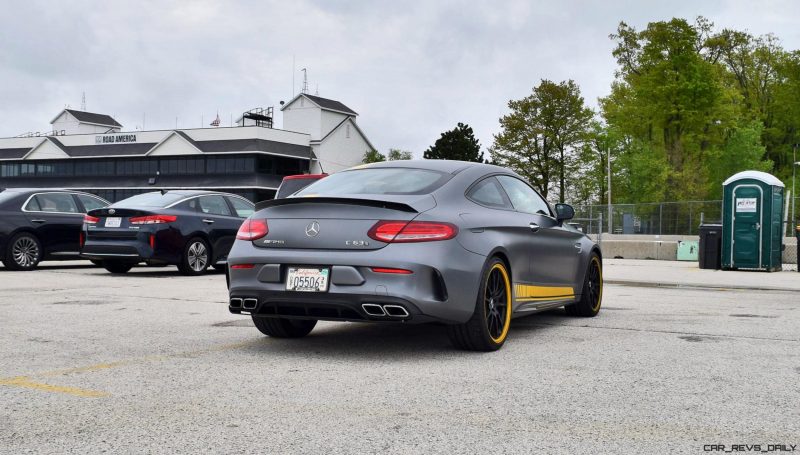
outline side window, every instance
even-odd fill
[[[497,178],[507,194],[516,210],[524,213],[539,214],[552,216],[548,205],[532,188],[522,181],[516,178],[508,176],[498,176]]]
[[[198,198],[193,198],[182,202],[173,207],[179,210],[184,210],[192,212],[199,212],[198,205],[199,205]]]
[[[227,216],[231,216],[231,214],[227,204],[222,196],[218,195],[211,195],[209,196],[203,196],[198,199],[201,212],[205,214]]]
[[[236,197],[227,197],[234,209],[238,217],[242,218],[246,218],[254,213],[254,205],[250,204],[250,203]]]
[[[508,209],[512,209],[511,204],[494,176],[482,180],[473,186],[468,192],[467,197],[477,203],[491,208]]]
[[[77,213],[80,213],[76,203],[71,194],[63,193],[46,193],[42,194],[38,194],[35,196],[41,211],[48,212]]]
[[[84,207],[86,211],[89,211],[95,209],[106,207],[107,203],[101,199],[81,194],[77,194],[78,199],[80,200]]]
[[[30,211],[41,211],[41,209],[37,200],[36,197],[31,197],[28,201],[23,210]]]

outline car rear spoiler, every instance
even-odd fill
[[[271,207],[286,205],[305,204],[332,204],[353,205],[374,207],[414,213],[421,211],[416,209],[410,205],[405,203],[387,200],[360,198],[336,197],[294,197],[262,201],[256,204],[256,211]]]

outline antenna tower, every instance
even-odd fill
[[[82,93],[81,109],[82,111],[86,111],[87,110],[86,105],[86,99],[85,92]]]
[[[303,84],[302,88],[301,93],[306,94],[308,93],[308,87],[307,72],[307,68],[304,68],[300,70],[304,73]]]

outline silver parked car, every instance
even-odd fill
[[[585,235],[564,222],[575,215],[571,206],[559,203],[553,208],[516,173],[493,165],[439,160],[377,162],[333,174],[284,199],[262,202],[240,230],[229,256],[229,311],[238,314],[250,314],[258,330],[272,337],[303,337],[311,331],[318,320],[423,323],[444,323],[455,346],[471,350],[496,350],[506,342],[511,318],[563,306],[569,316],[597,316],[602,302],[602,251]]]

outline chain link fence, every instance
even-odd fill
[[[602,216],[602,232],[616,234],[675,235],[699,235],[699,224],[722,223],[722,200],[710,200],[708,201],[692,201],[630,204],[611,204],[611,222],[609,231],[609,206],[602,204],[575,206],[575,222],[581,225],[585,233],[598,234],[598,218]],[[790,201],[785,219],[787,236],[794,236],[793,225],[789,220],[792,215],[792,206]],[[797,212],[796,216],[800,216],[800,198],[794,198]]]

